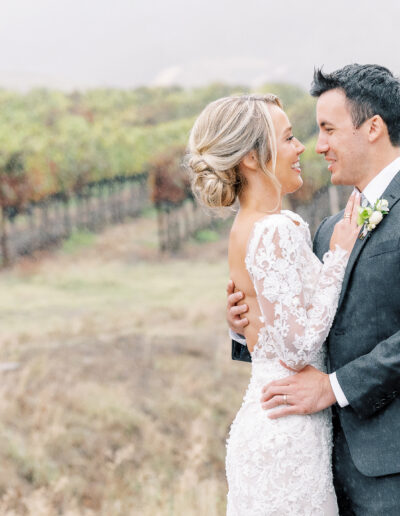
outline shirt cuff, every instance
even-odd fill
[[[329,378],[331,385],[333,391],[339,406],[343,408],[349,405],[349,403],[337,379],[336,372],[332,372],[334,373],[329,374]]]
[[[235,341],[244,346],[248,345],[244,336],[236,333],[229,329],[229,334],[231,339]]]

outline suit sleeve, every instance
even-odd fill
[[[367,418],[372,416],[396,398],[400,390],[400,330],[393,335],[376,345],[372,351],[350,362],[336,371],[336,377],[351,407],[362,418]]]

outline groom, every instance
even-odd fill
[[[333,184],[352,185],[362,192],[364,205],[374,206],[378,199],[387,199],[390,212],[362,239],[357,239],[347,266],[336,316],[327,340],[329,375],[309,366],[298,373],[265,386],[260,394],[263,409],[275,408],[274,418],[295,414],[310,414],[333,405],[334,433],[333,465],[335,486],[341,515],[374,516],[399,516],[400,510],[400,213],[400,81],[382,66],[353,64],[327,75],[320,70],[315,71],[310,93],[317,98],[317,116],[319,135],[316,151],[325,156]],[[235,305],[241,297],[241,292],[233,294],[233,283],[228,288],[228,323],[237,334],[248,323],[245,317],[246,305]],[[323,220],[314,238],[314,251],[320,259],[329,248],[330,238],[335,225],[343,216],[343,212]],[[233,357],[243,360],[250,359],[246,348],[233,340]]]

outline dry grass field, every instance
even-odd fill
[[[228,277],[226,261],[226,235],[214,243],[189,243],[179,256],[160,258],[157,253],[155,218],[150,216],[111,228],[100,235],[75,235],[59,249],[20,262],[11,269],[0,273],[0,313],[2,333],[0,349],[0,458],[0,515],[15,516],[88,516],[223,515],[225,510],[226,485],[224,469],[225,441],[230,423],[240,404],[249,374],[249,364],[231,362],[225,319],[225,287]]]

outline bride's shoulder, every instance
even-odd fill
[[[296,223],[301,226],[307,227],[309,226],[307,222],[297,213],[294,212],[290,210],[282,210],[281,213],[289,218]]]
[[[285,214],[279,213],[265,216],[255,221],[247,243],[247,259],[251,261],[260,249],[270,249],[272,254],[277,245],[281,248],[294,245],[298,246],[300,241],[304,240],[302,233],[298,226],[288,217]]]
[[[277,213],[275,214],[269,214],[254,221],[252,229],[250,232],[250,239],[253,243],[259,241],[262,237],[272,239],[278,230],[279,234],[290,232],[290,233],[298,231],[297,227],[291,219],[281,213]]]
[[[278,227],[287,227],[295,229],[298,225],[292,217],[288,217],[287,214],[282,211],[282,212],[274,214],[270,214],[260,218],[254,222],[253,227],[253,231],[258,230],[258,231],[274,229]]]

